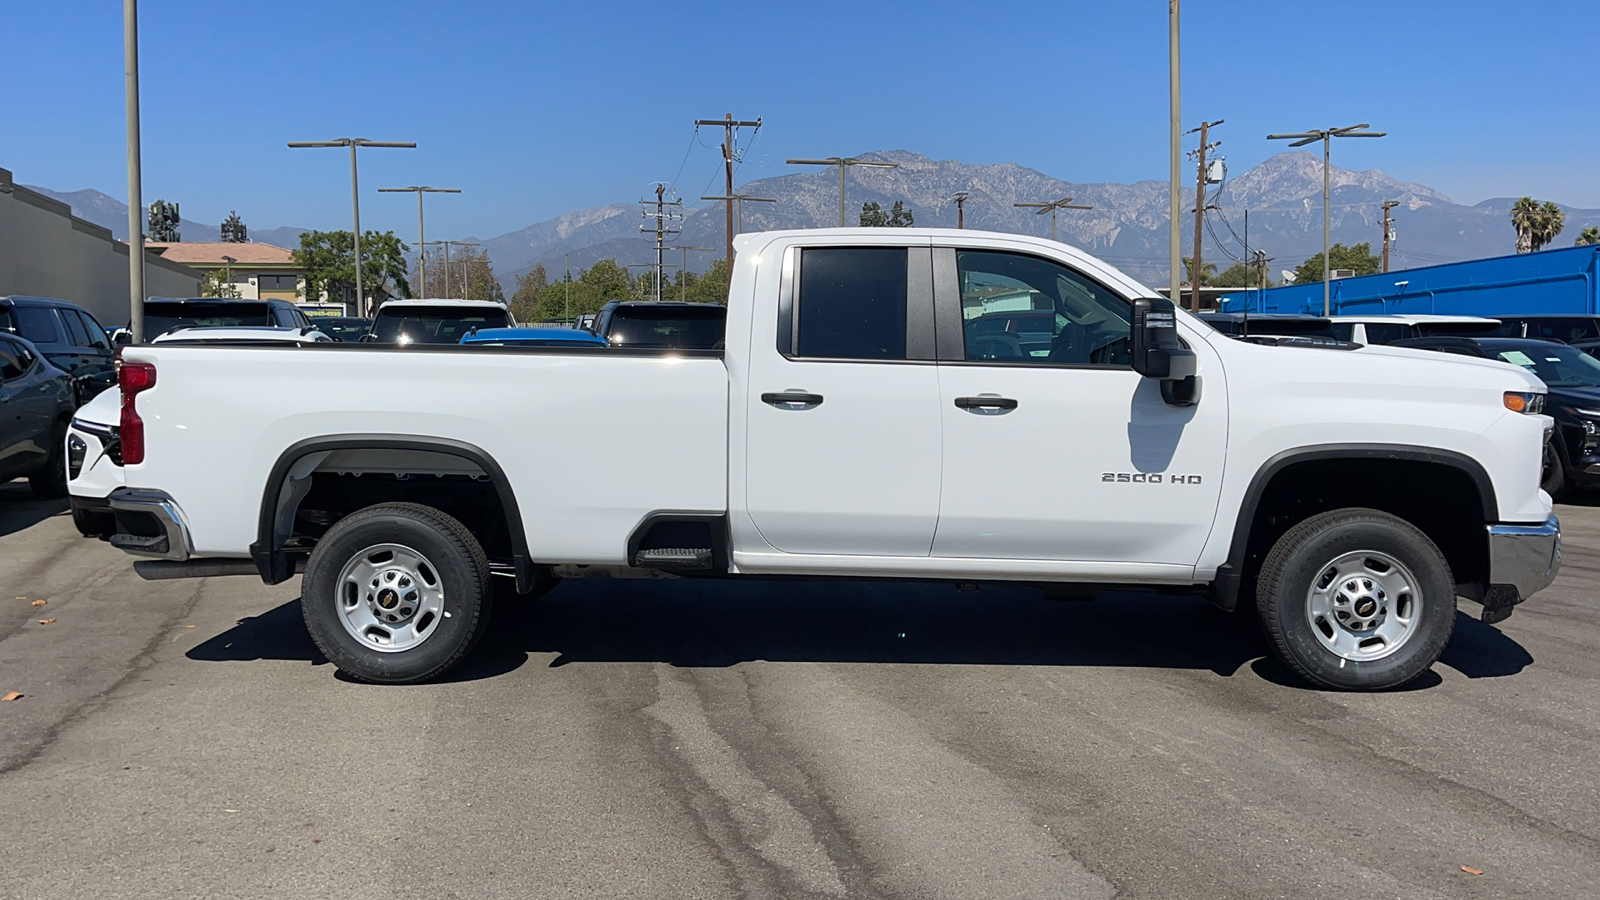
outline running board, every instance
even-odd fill
[[[658,549],[641,550],[635,554],[634,566],[658,568],[670,570],[698,569],[708,569],[712,567],[713,553],[712,548],[662,548]]]

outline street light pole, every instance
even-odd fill
[[[1342,128],[1315,130],[1299,133],[1267,135],[1268,140],[1292,140],[1291,148],[1304,146],[1319,140],[1324,143],[1323,191],[1324,223],[1323,245],[1324,273],[1324,299],[1323,316],[1329,316],[1331,305],[1331,292],[1330,287],[1331,269],[1329,256],[1331,220],[1330,215],[1330,146],[1332,137],[1384,137],[1386,132],[1362,131],[1370,126],[1364,123]]]
[[[680,246],[679,248],[683,255],[682,265],[680,268],[680,302],[686,302],[687,271],[687,252],[691,250],[698,251],[713,251],[715,248]]]
[[[238,260],[230,255],[224,255],[220,258],[225,262],[225,281],[229,292],[231,295],[233,284],[231,277],[231,265]]]
[[[1047,203],[1028,202],[1024,203],[1013,203],[1014,207],[1021,208],[1036,208],[1036,215],[1041,215],[1047,212],[1051,215],[1051,240],[1056,241],[1056,215],[1058,210],[1064,209],[1087,210],[1093,209],[1092,205],[1078,205],[1072,203],[1073,197],[1066,197],[1056,201]]]
[[[855,166],[882,168],[898,168],[898,163],[866,160],[852,157],[832,157],[819,159],[786,159],[788,165],[808,165],[837,166],[839,170],[839,227],[846,227],[845,175],[846,167]]]
[[[137,0],[124,0],[124,30],[129,235],[129,273],[130,329],[132,342],[143,342],[144,322],[144,253],[139,98]]]
[[[1170,280],[1169,299],[1176,306],[1179,302],[1181,262],[1181,237],[1179,217],[1181,208],[1180,180],[1181,172],[1180,35],[1180,0],[1169,0],[1169,155],[1170,171],[1169,194],[1169,250]]]
[[[288,142],[288,148],[348,147],[350,152],[354,230],[355,301],[354,306],[354,315],[359,317],[365,314],[365,299],[363,295],[361,251],[360,247],[361,233],[359,217],[359,196],[357,172],[357,147],[416,148],[415,142],[388,142],[374,141],[362,138],[341,138],[329,141],[305,142]]]
[[[700,199],[705,200],[732,201],[735,205],[735,215],[737,222],[737,228],[735,233],[742,233],[742,203],[746,201],[755,202],[766,202],[773,203],[778,202],[773,198],[763,198],[741,194],[733,194],[729,195],[702,195]]]
[[[417,197],[419,226],[418,255],[418,275],[419,283],[418,288],[422,296],[426,296],[425,261],[425,238],[423,200],[423,194],[431,192],[454,193],[461,193],[460,189],[447,189],[416,185],[400,188],[378,188],[379,192],[415,192]]]

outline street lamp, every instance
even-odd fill
[[[424,297],[426,292],[425,265],[424,257],[425,251],[425,238],[423,204],[423,194],[428,192],[461,193],[460,189],[445,189],[426,186],[410,186],[402,188],[378,188],[379,192],[415,192],[417,197],[419,224],[418,256],[419,269],[418,274],[419,284],[418,289]]]
[[[382,142],[359,138],[342,138],[330,141],[304,142],[289,142],[287,146],[293,148],[349,147],[350,154],[354,227],[353,237],[354,241],[355,285],[356,290],[354,315],[359,317],[365,314],[365,301],[362,288],[362,271],[360,241],[361,233],[359,218],[359,198],[357,168],[357,147],[416,148],[415,142]]]
[[[1056,241],[1056,219],[1057,211],[1063,209],[1086,210],[1093,209],[1092,205],[1078,205],[1072,203],[1073,197],[1065,197],[1057,201],[1046,203],[1029,202],[1012,204],[1018,208],[1036,208],[1036,215],[1041,215],[1049,211],[1051,218],[1051,240]]]
[[[742,202],[748,201],[753,202],[763,202],[776,203],[774,198],[763,198],[740,194],[732,194],[730,195],[702,195],[699,199],[706,200],[731,201],[735,203],[737,226],[736,233],[742,233]]]
[[[686,302],[687,271],[687,252],[692,250],[697,251],[704,251],[711,252],[717,248],[692,247],[688,246],[679,246],[680,251],[682,251],[683,261],[680,270],[680,302]]]
[[[428,242],[434,245],[442,245],[444,249],[444,299],[449,299],[450,246],[475,246],[479,243],[475,241],[445,241]],[[463,299],[469,299],[464,296],[466,291],[466,271],[464,267],[463,275]]]
[[[124,0],[124,36],[127,168],[129,234],[129,278],[130,310],[129,329],[133,343],[142,343],[144,336],[145,260],[142,214],[142,175],[140,151],[139,75],[138,50],[137,0]]]
[[[220,258],[225,262],[225,282],[230,295],[232,292],[233,283],[231,277],[231,265],[238,260],[230,255],[224,255]]]
[[[1329,172],[1330,166],[1330,146],[1332,137],[1385,137],[1385,132],[1362,131],[1370,126],[1364,123],[1357,125],[1334,129],[1313,130],[1300,133],[1267,135],[1268,140],[1292,140],[1291,148],[1304,146],[1319,140],[1324,144],[1323,198],[1324,204],[1324,239],[1323,246],[1324,268],[1324,302],[1323,317],[1330,315],[1330,263],[1329,254],[1330,212],[1329,208],[1330,200]]]
[[[845,172],[847,167],[854,166],[885,168],[898,168],[898,163],[865,160],[851,157],[832,157],[823,159],[786,159],[788,165],[812,165],[837,166],[839,170],[839,227],[846,227],[845,182]]]

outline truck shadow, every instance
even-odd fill
[[[532,654],[555,654],[551,667],[580,663],[657,662],[684,667],[726,667],[753,660],[801,662],[1139,667],[1207,670],[1228,678],[1248,667],[1258,678],[1298,688],[1304,684],[1271,657],[1252,617],[1223,614],[1200,597],[1106,591],[1095,601],[1048,600],[1034,587],[986,586],[974,592],[938,584],[829,581],[798,582],[582,579],[565,582],[535,602],[505,594],[488,640],[444,681],[468,681],[498,676],[524,666]],[[297,600],[241,622],[189,651],[190,659],[217,661],[280,659],[326,662],[304,631]],[[1454,639],[1440,661],[1470,678],[1499,677],[1521,672],[1533,659],[1521,645],[1498,630],[1458,612]],[[1431,671],[1411,685],[1413,689],[1437,685],[1441,678]]]
[[[23,531],[44,520],[65,513],[68,509],[68,502],[65,498],[46,500],[36,498],[25,479],[7,482],[0,482],[0,537]]]

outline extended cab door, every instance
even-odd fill
[[[1226,443],[1227,399],[1219,364],[1204,341],[1192,341],[1205,387],[1197,405],[1179,408],[1163,402],[1158,382],[1143,378],[1130,368],[1131,305],[1126,297],[1085,272],[1043,254],[997,247],[993,250],[934,248],[943,446],[940,519],[933,549],[934,557],[1022,559],[1088,563],[1113,578],[1120,563],[1192,566],[1197,561],[1215,518]]]
[[[934,358],[931,267],[928,247],[927,246],[790,247],[785,251],[775,319],[758,318],[753,332],[746,392],[745,508],[763,542],[784,553],[924,557],[930,554],[939,507],[941,421],[937,364]]]

